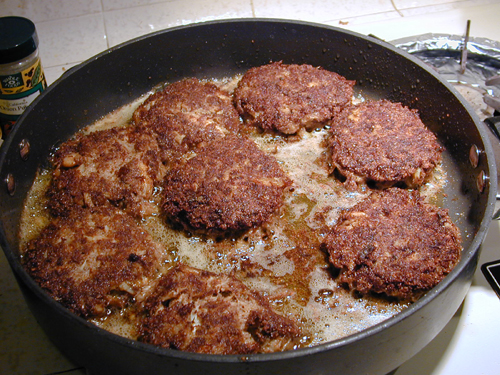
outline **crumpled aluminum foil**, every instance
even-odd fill
[[[441,76],[454,86],[457,91],[472,105],[481,120],[493,116],[494,108],[484,102],[485,96],[496,100],[500,99],[500,84],[486,85],[485,82],[500,74],[500,42],[484,38],[469,37],[467,45],[467,62],[465,72],[461,74],[461,52],[464,41],[464,36],[428,33],[421,35],[398,39],[390,42],[397,47],[413,55],[434,68]]]

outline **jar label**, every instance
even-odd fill
[[[5,96],[6,95],[0,95],[0,116],[9,119],[9,117],[19,117],[24,111],[44,89],[44,85],[40,83],[28,91],[17,94]]]
[[[19,94],[19,93],[32,90],[32,88],[36,86],[41,82],[46,86],[44,74],[40,61],[38,58],[35,63],[22,71],[16,73],[5,75],[0,75],[0,94],[5,95]]]
[[[38,58],[34,64],[20,72],[7,75],[0,75],[0,118],[4,120],[16,120],[31,103],[47,87],[42,66]]]

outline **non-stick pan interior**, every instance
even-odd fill
[[[466,213],[467,219],[461,225],[464,233],[474,233],[481,222],[488,197],[488,183],[483,193],[477,193],[476,182],[479,172],[483,171],[489,176],[493,173],[486,164],[473,168],[469,161],[469,151],[473,144],[483,151],[487,148],[477,127],[482,127],[466,109],[467,104],[456,97],[450,87],[414,58],[394,52],[394,48],[382,42],[347,32],[308,24],[271,21],[240,20],[233,22],[218,22],[179,28],[166,32],[161,32],[126,43],[89,60],[66,74],[43,94],[20,120],[12,137],[2,150],[2,181],[11,172],[16,182],[16,194],[10,197],[4,187],[2,192],[7,195],[2,201],[2,212],[6,235],[10,244],[16,244],[15,234],[24,196],[40,163],[47,159],[52,146],[70,137],[74,132],[145,93],[158,84],[193,76],[200,78],[226,77],[243,72],[250,67],[281,60],[286,63],[306,63],[331,70],[357,81],[356,87],[367,97],[377,97],[397,101],[418,110],[424,122],[436,133],[451,155],[450,161],[456,164],[449,168],[450,180],[447,186],[448,206],[458,213]],[[32,146],[28,160],[23,162],[18,151],[18,144],[26,137]]]
[[[421,118],[436,134],[447,150],[445,166],[448,177],[443,202],[464,234],[464,258],[450,278],[471,266],[466,262],[475,257],[492,215],[494,197],[496,193],[496,172],[493,159],[487,157],[492,152],[483,127],[465,101],[457,97],[452,88],[415,58],[397,51],[394,47],[378,40],[335,28],[299,22],[251,19],[212,22],[176,28],[148,35],[123,44],[101,54],[72,69],[44,92],[24,114],[0,151],[0,177],[3,185],[0,191],[1,244],[17,276],[35,291],[36,287],[19,265],[17,230],[24,199],[39,167],[44,164],[54,146],[67,139],[78,130],[142,95],[158,84],[178,80],[184,77],[221,78],[241,73],[252,67],[275,61],[287,63],[305,63],[331,70],[357,82],[356,87],[366,97],[383,98],[400,102],[419,111]],[[28,157],[22,157],[18,147],[24,139],[31,145]],[[470,163],[470,151],[475,146],[478,150],[478,163]],[[426,301],[413,305],[406,317]],[[384,324],[397,323],[397,317]],[[6,180],[11,184],[8,190]]]

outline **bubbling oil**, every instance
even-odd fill
[[[369,188],[355,192],[346,190],[342,183],[329,174],[325,142],[328,131],[325,127],[310,131],[301,130],[297,135],[287,138],[246,129],[246,133],[264,152],[273,155],[293,182],[292,186],[286,193],[283,205],[270,221],[237,236],[220,238],[210,238],[174,229],[164,222],[161,216],[153,215],[137,223],[163,246],[175,263],[180,262],[209,271],[234,275],[249,287],[265,295],[277,311],[298,321],[304,328],[304,335],[297,346],[311,346],[345,337],[358,332],[383,321],[405,309],[409,304],[372,296],[360,297],[339,285],[331,271],[326,255],[320,250],[320,243],[330,227],[336,222],[341,211],[351,207],[368,196],[371,192]],[[21,222],[21,251],[29,240],[34,239],[50,221],[44,194],[50,182],[51,172],[40,171],[27,199]],[[136,339],[133,311],[118,311],[103,319],[93,320],[96,325],[119,335]],[[133,112],[150,93],[146,93],[140,98],[103,118],[83,131],[96,131],[115,126],[128,126]],[[420,190],[428,200],[438,201],[438,197],[446,181],[446,174],[441,166],[437,166],[431,181]],[[232,91],[239,77],[213,81],[227,90]],[[152,203],[160,204],[162,188],[157,188]],[[354,101],[364,101],[358,93]]]

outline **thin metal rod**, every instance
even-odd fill
[[[467,22],[465,35],[464,40],[461,51],[461,59],[460,64],[461,66],[460,73],[463,74],[465,73],[467,60],[467,51],[468,51],[467,47],[469,39],[470,27],[471,22],[469,19]]]

